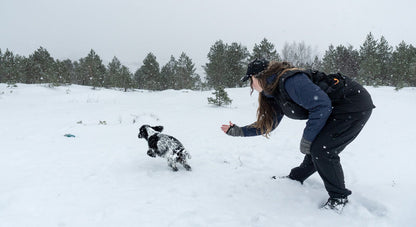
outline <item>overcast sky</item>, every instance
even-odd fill
[[[41,46],[47,49],[54,59],[66,59],[77,60],[86,56],[92,48],[103,59],[105,66],[115,56],[133,72],[141,65],[144,58],[150,52],[155,54],[160,65],[166,64],[172,54],[177,59],[183,51],[192,59],[200,74],[210,48],[217,40],[222,40],[226,43],[238,42],[247,47],[250,52],[255,44],[266,38],[275,45],[279,53],[286,42],[304,42],[316,50],[321,56],[329,45],[352,45],[357,50],[371,31],[377,40],[383,35],[393,48],[402,41],[416,46],[416,0],[284,0],[149,0],[62,0],[0,0],[0,49],[4,52],[6,48],[20,55],[28,56]]]

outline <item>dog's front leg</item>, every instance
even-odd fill
[[[147,155],[154,158],[156,157],[156,151],[155,153],[154,149],[149,148],[148,152],[147,150]]]
[[[191,171],[192,169],[190,165],[189,165],[185,159],[182,159],[184,160],[180,160],[182,161],[180,162],[187,171]]]
[[[191,157],[188,152],[184,149],[183,149],[176,151],[177,156],[176,158],[176,162],[179,162],[187,171],[191,171],[192,168],[191,167],[187,162],[187,158],[191,158]]]
[[[187,158],[189,154],[184,150],[180,152],[179,153],[179,154],[176,159],[176,162],[180,163],[187,171],[191,171],[191,167],[187,162]]]
[[[176,165],[176,157],[172,156],[174,155],[169,155],[167,158],[168,164],[172,169],[172,170],[176,172],[177,170],[178,172],[178,169]]]
[[[187,152],[189,151],[185,150],[184,151],[185,156],[184,154],[185,158],[191,159],[193,157]]]

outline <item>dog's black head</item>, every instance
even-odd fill
[[[148,125],[142,125],[140,128],[138,136],[138,138],[143,138],[147,140],[148,140],[149,137],[157,133],[159,133],[163,131],[163,126],[156,126],[152,127]]]

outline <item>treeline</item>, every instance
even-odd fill
[[[355,49],[351,46],[329,46],[321,60],[311,47],[302,42],[285,43],[280,55],[274,45],[265,38],[259,44],[255,44],[251,53],[244,45],[234,42],[229,44],[219,40],[212,45],[207,56],[208,62],[202,66],[205,72],[204,79],[196,73],[195,65],[190,57],[183,53],[177,59],[172,55],[169,61],[161,67],[153,53],[149,53],[145,58],[141,67],[133,73],[115,57],[106,67],[100,58],[92,49],[87,56],[76,61],[54,59],[45,48],[41,47],[27,57],[17,55],[7,49],[3,53],[0,48],[0,82],[9,84],[22,83],[32,84],[37,83],[48,83],[54,86],[66,84],[76,84],[97,87],[133,89],[161,90],[170,89],[205,89],[223,87],[239,87],[247,85],[240,82],[241,76],[245,74],[247,63],[256,58],[263,58],[279,61],[288,61],[298,67],[315,69],[330,73],[340,72],[357,80],[364,85],[375,86],[385,85],[400,88],[407,86],[416,87],[416,49],[413,45],[403,42],[394,48],[390,46],[383,35],[378,41],[370,32],[359,49]]]
[[[331,45],[320,62],[318,68],[326,72],[340,72],[353,78],[365,85],[372,86],[393,86],[397,88],[408,87],[416,87],[416,49],[412,44],[407,44],[403,41],[393,49],[388,42],[383,36],[378,40],[374,39],[373,35],[369,33],[360,49],[356,50],[351,46],[346,47],[341,45],[336,47]]]

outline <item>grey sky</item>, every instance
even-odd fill
[[[177,59],[181,52],[185,52],[195,64],[201,74],[201,66],[207,62],[206,56],[211,46],[220,39],[227,43],[236,42],[243,44],[251,51],[255,43],[259,43],[264,37],[273,43],[280,52],[285,42],[302,41],[316,49],[322,55],[329,45],[352,44],[357,50],[370,31],[378,40],[382,34],[393,47],[403,40],[407,43],[416,45],[416,29],[414,24],[416,20],[416,1],[412,0],[352,0],[348,1],[326,0],[288,0],[284,1],[274,0],[164,0],[73,0],[69,1],[49,0],[0,0],[0,47],[3,51],[7,48],[17,54],[27,56],[43,45],[55,59],[65,59],[78,60],[86,55],[93,48],[106,64],[115,56],[133,72],[141,65],[144,58],[149,52],[153,52],[162,67],[167,62],[172,54]]]

